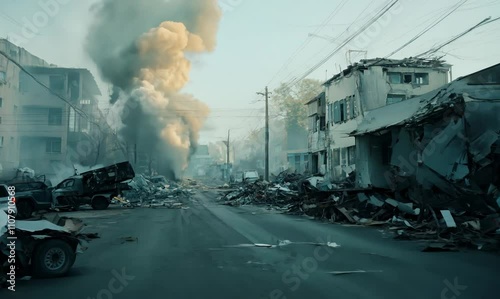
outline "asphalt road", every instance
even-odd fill
[[[82,298],[205,298],[273,298],[398,298],[498,298],[500,259],[498,255],[476,251],[424,253],[419,250],[425,245],[414,242],[393,240],[391,236],[379,228],[354,227],[322,223],[302,217],[283,215],[255,207],[236,208],[218,205],[212,201],[214,196],[211,192],[201,192],[188,203],[189,209],[182,210],[137,208],[132,210],[116,208],[98,212],[85,210],[71,215],[83,218],[88,225],[86,232],[100,232],[101,238],[92,241],[87,252],[79,254],[69,277],[45,280],[18,281],[16,293],[0,289],[0,298]],[[281,246],[263,247],[240,245],[256,243],[278,245],[281,239]],[[324,245],[303,244],[299,242],[316,242]],[[346,273],[334,271],[358,271]]]

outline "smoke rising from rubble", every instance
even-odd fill
[[[137,143],[137,152],[150,155],[158,162],[154,167],[162,173],[174,177],[179,177],[187,165],[190,156],[196,148],[199,133],[210,109],[203,103],[181,91],[189,79],[191,64],[186,55],[200,54],[214,50],[216,41],[216,35],[221,14],[216,0],[151,0],[147,1],[125,0],[104,0],[92,8],[96,18],[90,29],[87,41],[87,51],[98,67],[104,79],[114,86],[111,100],[112,108],[118,112],[122,124],[120,134],[130,150]]]

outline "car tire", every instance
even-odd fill
[[[100,196],[95,198],[92,200],[92,208],[96,210],[102,210],[107,209],[110,203],[104,196]]]
[[[34,207],[32,203],[27,199],[18,199],[16,203],[16,205],[17,213],[16,218],[21,220],[30,218],[34,210]]]
[[[50,239],[39,244],[34,251],[32,259],[33,275],[40,278],[50,278],[63,276],[69,272],[75,261],[76,257],[76,253],[72,247],[65,241],[54,239]]]

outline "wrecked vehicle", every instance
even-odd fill
[[[248,170],[244,172],[243,173],[243,178],[242,176],[243,182],[248,183],[253,183],[259,180],[260,179],[259,176],[258,172],[254,170]]]
[[[10,222],[10,217],[6,214],[0,211],[0,267],[2,270],[0,274],[0,286],[13,287],[12,277],[19,279],[27,276],[31,276],[43,278],[50,278],[63,276],[69,272],[75,262],[77,252],[81,252],[85,248],[80,245],[81,241],[78,234],[83,226],[82,222],[76,219],[60,218],[57,220],[58,225],[46,220],[32,221],[15,221],[15,227]],[[12,235],[16,237],[15,243],[9,239]]]
[[[54,204],[56,208],[69,208],[78,209],[80,206],[89,204],[93,209],[100,210],[107,209],[113,198],[121,194],[123,184],[122,183],[135,177],[135,173],[130,162],[122,162],[113,165],[92,170],[71,177],[64,180],[56,186],[52,193],[54,200]]]
[[[42,182],[23,182],[21,183],[15,183],[11,185],[15,188],[16,199],[17,213],[17,219],[26,219],[31,217],[32,213],[36,211],[45,210],[50,208],[52,203],[52,193],[53,187],[49,187],[46,183]]]

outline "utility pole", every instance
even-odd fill
[[[265,97],[265,170],[264,179],[269,182],[269,110],[268,105],[269,95],[268,88],[266,85],[265,89],[265,93],[257,93],[257,94],[266,96]]]
[[[226,177],[229,181],[230,179],[230,173],[229,169],[230,157],[230,130],[228,130],[228,132],[227,141],[223,141],[223,142],[226,146],[226,167],[225,169]]]

